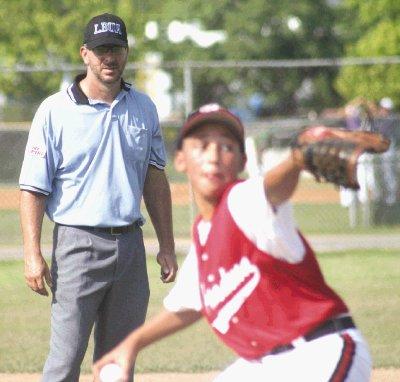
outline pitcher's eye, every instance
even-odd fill
[[[230,144],[222,144],[221,146],[221,150],[224,152],[232,152],[234,149],[234,145]]]
[[[207,144],[205,142],[201,141],[194,141],[192,144],[192,150],[197,151],[197,152],[206,150],[207,146]]]

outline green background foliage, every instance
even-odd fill
[[[344,0],[340,2],[321,0],[278,1],[248,0],[222,0],[217,4],[196,0],[185,1],[167,0],[161,3],[153,0],[95,0],[79,1],[65,0],[53,1],[19,0],[12,1],[0,0],[0,65],[8,69],[20,65],[56,67],[65,64],[79,64],[81,60],[79,54],[84,26],[92,16],[105,12],[116,13],[125,19],[132,44],[129,61],[142,61],[147,52],[160,52],[164,61],[250,60],[349,57],[395,56],[400,54],[400,3],[394,0]],[[255,70],[249,69],[227,70],[196,69],[193,74],[195,106],[210,101],[216,101],[231,105],[241,105],[242,100],[257,91],[265,95],[265,113],[281,114],[298,113],[305,109],[320,110],[325,107],[336,106],[360,95],[376,101],[385,96],[390,96],[399,105],[400,70],[398,66],[375,65],[343,67],[340,71],[336,68],[316,68],[281,70]],[[17,73],[4,70],[0,73],[0,89],[11,101],[27,105],[26,115],[30,116],[43,98],[58,89],[62,76],[62,72],[32,73]],[[179,44],[172,44],[167,37],[168,24],[175,19],[184,22],[197,22],[205,30],[222,30],[226,32],[227,40],[204,50],[188,39]],[[305,79],[312,81],[314,90],[312,96],[306,99],[298,99],[295,94]],[[145,37],[144,28],[147,21],[158,21],[160,32],[158,39],[150,40]],[[182,89],[182,72],[171,71],[174,81],[174,90]],[[299,21],[299,27],[295,30],[288,28],[288,21],[293,18]]]
[[[343,8],[345,12],[341,26],[342,30],[346,30],[347,45],[345,50],[346,56],[355,57],[365,57],[396,56],[400,55],[400,2],[392,0],[345,0]],[[342,69],[337,79],[336,84],[338,90],[347,101],[360,96],[376,101],[383,97],[391,97],[398,106],[400,99],[400,69],[398,65],[371,65],[369,66],[350,66]]]
[[[129,28],[130,33],[141,36],[145,19],[134,16],[141,12],[142,2],[138,1],[120,0],[107,1],[91,0],[81,1],[67,0],[53,1],[19,0],[12,1],[0,0],[0,17],[2,21],[0,27],[0,65],[8,67],[19,65],[37,66],[37,65],[53,67],[63,64],[76,64],[81,63],[79,48],[83,42],[83,29],[91,17],[104,12],[116,13],[122,16]],[[12,99],[21,102],[37,103],[45,97],[58,89],[62,76],[62,72],[26,74],[1,72],[0,77],[0,90]],[[138,39],[137,43],[139,47],[142,41]]]
[[[197,0],[192,0],[181,5],[173,14],[173,1],[166,2],[161,22],[165,25],[174,18],[186,21],[200,21],[205,29],[227,31],[227,42],[218,44],[207,50],[198,48],[190,41],[174,46],[168,43],[165,47],[157,46],[167,59],[211,60],[255,60],[335,57],[342,54],[342,44],[333,27],[336,20],[337,11],[323,0],[279,1],[246,0],[240,1],[223,0],[217,7],[210,3]],[[332,105],[336,105],[340,98],[331,84],[337,69],[320,71],[316,68],[299,71],[286,71],[283,75],[275,70],[239,70],[235,71],[198,69],[195,74],[195,104],[211,101],[218,101],[224,103],[241,102],[235,98],[239,86],[240,97],[247,96],[258,91],[267,95],[267,107],[272,110],[290,112],[296,108],[296,102],[293,93],[301,84],[304,78],[318,79],[319,86],[308,106],[318,107],[322,98],[318,89],[323,89],[324,99]],[[294,17],[302,22],[296,33],[288,28],[288,20]],[[235,80],[235,89],[232,91],[232,84]]]

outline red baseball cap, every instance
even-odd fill
[[[186,137],[196,129],[206,124],[215,123],[227,127],[229,130],[239,143],[241,151],[244,152],[244,127],[240,119],[227,109],[216,103],[202,105],[200,108],[189,115],[182,127],[179,133],[177,144],[177,148],[181,150],[183,139]]]

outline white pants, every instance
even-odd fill
[[[343,382],[369,382],[372,366],[371,358],[368,347],[358,329],[349,329],[340,333],[336,333],[324,336],[312,341],[296,343],[295,349],[275,355],[269,355],[255,361],[248,361],[241,358],[237,360],[216,377],[215,382],[234,382],[238,381],[253,382]]]

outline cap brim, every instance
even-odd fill
[[[206,124],[216,123],[217,124],[226,126],[234,137],[239,141],[240,145],[243,145],[244,139],[244,132],[243,125],[236,119],[226,115],[222,115],[219,111],[214,113],[200,114],[194,117],[190,122],[185,124],[182,132],[181,133],[181,137],[182,139],[187,136],[194,132],[198,128]]]
[[[89,42],[85,43],[85,44],[88,49],[92,49],[102,45],[115,45],[124,47],[128,47],[128,43],[120,39],[118,39],[114,37],[102,37],[97,40],[93,40]]]

